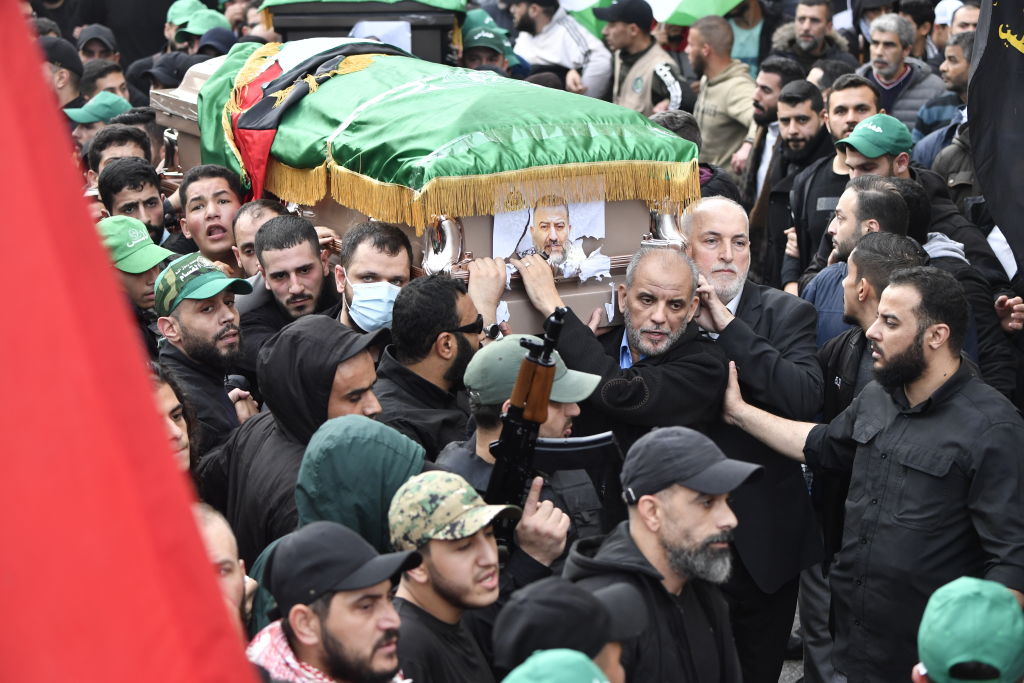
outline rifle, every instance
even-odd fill
[[[560,306],[544,323],[545,333],[542,343],[522,338],[519,343],[529,351],[521,363],[510,400],[510,406],[503,418],[503,426],[499,439],[489,445],[496,462],[484,497],[488,504],[507,504],[522,505],[530,482],[534,474],[533,457],[540,425],[547,419],[547,410],[556,367],[552,356],[568,310]],[[504,541],[510,541],[511,528],[498,530]]]

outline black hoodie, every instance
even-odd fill
[[[728,607],[718,588],[702,580],[687,580],[680,596],[670,595],[662,583],[662,576],[641,553],[629,533],[629,521],[620,523],[608,536],[582,539],[573,546],[563,572],[564,577],[592,590],[616,583],[630,583],[643,597],[648,616],[648,626],[640,636],[622,643],[622,661],[627,680],[648,683],[740,683],[741,674],[728,615]]]

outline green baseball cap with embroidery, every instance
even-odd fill
[[[93,96],[82,108],[70,108],[64,110],[67,116],[73,121],[80,124],[88,124],[100,122],[108,123],[114,117],[131,109],[131,104],[122,97],[106,91],[102,91]]]
[[[215,10],[205,8],[192,13],[185,24],[180,26],[175,34],[175,42],[180,43],[186,42],[190,36],[200,37],[212,28],[220,28],[231,29],[230,23],[223,14]]]
[[[866,157],[872,159],[887,155],[897,155],[904,152],[909,153],[913,145],[913,141],[908,127],[898,119],[886,114],[876,114],[859,122],[849,136],[836,142],[836,147],[849,145]]]
[[[520,508],[510,505],[487,505],[469,483],[458,474],[434,470],[414,476],[399,488],[391,502],[388,515],[392,546],[397,550],[417,550],[432,540],[459,540],[471,536],[490,524],[498,517],[517,519],[521,514]]]
[[[504,55],[506,38],[504,32],[497,28],[484,26],[480,26],[465,33],[463,37],[463,45],[465,49],[477,47],[489,48],[500,55]]]
[[[505,678],[502,683],[608,683],[609,680],[602,670],[586,655],[575,650],[565,649],[541,650],[533,654]]]
[[[97,223],[97,227],[115,267],[120,271],[131,274],[143,273],[155,267],[165,260],[174,256],[174,252],[156,245],[151,238],[146,225],[137,219],[125,216],[116,216],[103,219]]]
[[[481,405],[498,405],[509,399],[522,361],[528,352],[519,342],[523,339],[530,339],[541,344],[541,338],[518,334],[506,336],[499,341],[488,344],[475,353],[464,374],[464,382],[468,390]],[[576,403],[587,399],[600,382],[600,376],[568,369],[556,350],[552,355],[556,365],[554,382],[551,391],[550,400],[559,403]]]
[[[200,0],[177,0],[172,3],[168,9],[166,17],[166,22],[175,26],[180,26],[187,23],[192,16],[196,13],[203,10],[208,9]]]
[[[1014,683],[1024,677],[1024,614],[1015,598],[1003,584],[971,577],[961,577],[937,589],[929,599],[921,620],[918,635],[918,650],[921,662],[926,669],[929,680],[939,683],[956,683],[962,680],[953,670],[957,665],[972,661],[987,665],[998,672],[998,676],[984,679],[997,683]]]
[[[155,285],[155,302],[154,309],[158,316],[169,316],[184,299],[205,299],[215,296],[228,287],[236,294],[248,294],[252,292],[252,285],[243,279],[229,277],[216,267],[210,260],[198,253],[192,253],[181,257],[172,262],[158,275]]]
[[[465,42],[466,36],[480,28],[487,28],[501,37],[503,46],[501,51],[504,55],[510,67],[518,66],[520,61],[513,51],[513,46],[508,37],[508,32],[498,26],[485,10],[477,8],[467,11],[462,28],[464,47],[472,47]]]

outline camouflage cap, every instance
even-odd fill
[[[522,513],[518,507],[510,505],[487,505],[469,483],[459,475],[442,471],[428,471],[410,478],[396,493],[389,508],[388,516],[392,546],[397,550],[415,550],[421,548],[430,540],[458,540],[471,536],[500,517],[517,519]]]

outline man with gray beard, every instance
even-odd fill
[[[742,679],[726,603],[717,585],[728,579],[731,569],[730,542],[738,521],[727,503],[728,495],[761,470],[760,466],[726,458],[710,439],[685,427],[669,427],[650,431],[631,447],[623,464],[621,483],[629,517],[603,539],[593,538],[577,541],[567,561],[563,576],[592,591],[618,582],[633,585],[643,597],[649,624],[639,636],[622,642],[621,662],[629,681],[716,681],[732,683]]]

